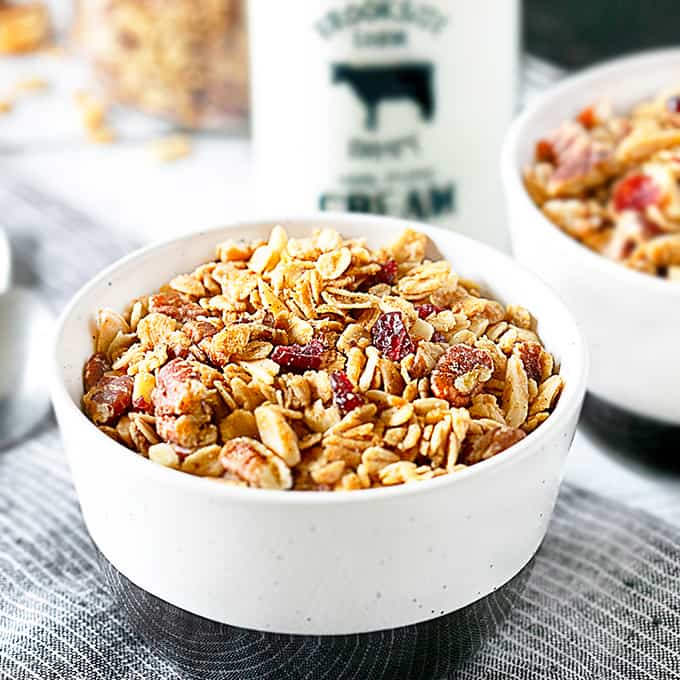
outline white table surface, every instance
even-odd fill
[[[193,138],[195,148],[190,157],[171,163],[161,163],[153,157],[148,147],[149,140],[168,131],[168,125],[120,111],[114,118],[114,127],[120,131],[120,142],[105,146],[94,145],[85,141],[73,100],[75,90],[91,88],[86,69],[70,59],[41,55],[28,57],[0,59],[0,98],[21,78],[36,76],[46,78],[51,84],[49,91],[24,98],[10,114],[0,115],[0,180],[8,174],[31,183],[47,193],[64,200],[109,228],[145,241],[168,237],[202,226],[215,225],[256,212],[249,141],[245,138],[227,138],[216,135],[198,135]],[[565,477],[569,481],[652,512],[680,525],[680,479],[638,469],[624,460],[601,451],[579,432],[568,460]]]

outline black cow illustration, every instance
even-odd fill
[[[435,110],[435,101],[433,87],[433,66],[429,63],[410,62],[376,66],[359,66],[341,63],[333,64],[331,78],[333,83],[347,83],[354,91],[356,95],[366,108],[366,128],[372,130],[377,127],[377,107],[380,102],[389,99],[411,99],[419,109],[421,116],[424,120],[431,120]]]

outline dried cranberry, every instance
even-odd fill
[[[424,319],[431,315],[444,311],[444,308],[430,303],[425,303],[420,305],[416,305],[415,308],[420,318]]]
[[[284,368],[296,370],[316,370],[320,368],[322,364],[323,354],[326,348],[320,340],[315,338],[305,345],[294,344],[277,346],[272,353],[270,358]]]
[[[537,162],[547,162],[552,163],[556,162],[556,156],[554,148],[551,142],[547,140],[541,139],[536,143],[535,150],[535,157]]]
[[[385,356],[394,361],[399,361],[410,353],[415,352],[415,344],[408,334],[400,312],[396,311],[382,314],[377,320],[373,326],[371,331],[372,341],[373,345]]]
[[[585,129],[591,129],[596,126],[598,121],[595,109],[593,106],[590,106],[585,108],[578,114],[577,119]]]
[[[397,261],[390,259],[381,266],[381,270],[376,275],[376,279],[378,283],[382,283],[392,285],[396,280],[398,269]]]
[[[356,408],[361,406],[366,402],[362,395],[355,392],[352,383],[343,371],[334,371],[330,377],[332,390],[333,390],[335,404],[343,415]]]
[[[668,98],[666,102],[666,106],[668,111],[672,113],[680,113],[680,96],[675,95]]]
[[[363,289],[367,289],[378,284],[384,284],[393,285],[396,281],[398,270],[398,265],[396,261],[391,259],[381,265],[380,270],[361,285]]]
[[[630,175],[619,182],[614,189],[613,198],[614,206],[617,211],[631,210],[642,211],[647,207],[655,203],[659,199],[661,191],[659,187],[652,178],[644,174],[639,173]]]
[[[446,338],[444,334],[438,331],[435,331],[432,336],[430,340],[430,341],[435,343],[446,342]]]

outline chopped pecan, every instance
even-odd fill
[[[480,392],[487,381],[491,379],[494,369],[494,363],[492,357],[487,351],[460,343],[451,346],[438,361],[431,376],[431,388],[436,397],[447,400],[452,406],[461,407],[470,404],[472,397]]]
[[[555,169],[548,183],[548,193],[552,196],[562,196],[573,195],[587,188],[601,183],[611,174],[615,167],[612,149],[593,140],[580,124],[572,122],[565,122],[547,138],[555,158]]]
[[[203,339],[211,337],[218,333],[221,330],[216,325],[208,321],[202,320],[193,320],[184,324],[182,331],[190,337],[191,341],[195,344],[200,343]]]
[[[198,316],[205,315],[206,311],[198,304],[187,299],[180,294],[171,292],[161,293],[149,297],[149,311],[154,312],[161,313],[183,323],[196,319]]]
[[[534,380],[538,383],[542,382],[544,372],[543,357],[544,351],[539,343],[522,342],[515,345],[516,349],[521,359],[528,377]]]
[[[523,439],[527,434],[520,429],[501,425],[472,440],[468,439],[465,444],[462,456],[462,462],[467,465],[471,465],[480,461],[488,459],[509,448]]]
[[[83,405],[87,414],[96,425],[110,425],[116,422],[118,418],[128,411],[131,407],[133,380],[130,376],[108,373],[103,376],[83,397]]]
[[[292,478],[291,471],[282,459],[277,456],[259,441],[246,437],[241,437],[231,440],[224,445],[220,454],[220,460],[226,472],[231,473],[248,482],[250,486],[262,488],[277,489],[289,489],[292,485]]]
[[[85,365],[83,373],[83,382],[85,392],[89,392],[101,379],[105,373],[112,369],[105,353],[94,353],[88,360]]]
[[[177,358],[166,364],[158,371],[156,379],[156,386],[152,393],[152,400],[156,415],[180,415],[198,412],[202,412],[202,405],[206,404],[207,388],[200,382],[200,374],[188,360]]]

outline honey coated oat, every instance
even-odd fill
[[[277,225],[267,241],[245,242],[227,241],[217,246],[215,259],[177,276],[155,293],[132,301],[124,315],[106,308],[98,313],[94,352],[84,367],[83,410],[98,428],[123,445],[161,465],[229,484],[262,488],[328,491],[367,489],[429,479],[457,471],[501,453],[546,421],[558,400],[563,383],[552,355],[544,348],[528,310],[482,297],[476,285],[459,277],[446,261],[426,259],[426,236],[408,229],[387,247],[372,251],[362,239],[347,240],[331,229],[320,230],[307,238],[292,239]]]

